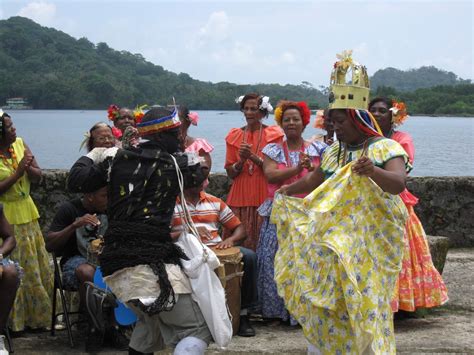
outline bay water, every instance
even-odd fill
[[[415,116],[409,118],[400,129],[412,135],[415,145],[415,163],[411,176],[474,176],[474,118],[464,117],[433,117]],[[80,156],[86,153],[84,149],[79,152],[79,147],[84,137],[84,133],[88,131],[92,125],[100,121],[107,122],[107,111],[91,110],[17,110],[9,112],[17,131],[17,135],[23,138],[31,149],[41,167],[45,169],[69,169]],[[223,172],[225,157],[225,136],[231,128],[244,126],[245,121],[241,112],[237,111],[198,111],[200,118],[198,126],[191,126],[189,136],[206,138],[215,148],[212,154],[214,172]],[[322,132],[312,127],[312,122],[304,131],[304,136],[308,138]],[[274,123],[272,115],[264,122],[269,125]]]

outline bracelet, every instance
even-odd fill
[[[241,172],[243,167],[238,168],[237,165],[238,163],[237,162],[232,165],[235,171],[236,170],[237,172]]]

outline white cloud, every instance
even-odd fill
[[[296,59],[295,55],[293,53],[289,52],[285,52],[281,55],[280,60],[281,62],[287,64],[291,64],[295,63]]]
[[[218,11],[212,13],[209,18],[207,22],[203,27],[199,29],[198,34],[200,40],[204,42],[211,41],[221,41],[225,40],[228,36],[230,21],[225,11]]]
[[[54,18],[56,14],[56,5],[52,3],[48,3],[43,1],[37,2],[31,2],[19,10],[18,15],[29,18],[43,25],[47,25],[51,23]]]

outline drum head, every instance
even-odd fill
[[[239,248],[237,247],[229,247],[231,248],[224,249],[220,249],[212,248],[212,249],[222,263],[230,262],[231,263],[238,263],[242,260],[242,255]]]

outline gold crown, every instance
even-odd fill
[[[365,110],[368,108],[369,96],[369,78],[365,67],[352,60],[352,50],[347,50],[342,53],[337,55],[338,61],[334,64],[334,68],[331,74],[330,82],[329,105],[329,109],[361,109]],[[350,80],[346,82],[346,76],[350,71],[351,75]]]

